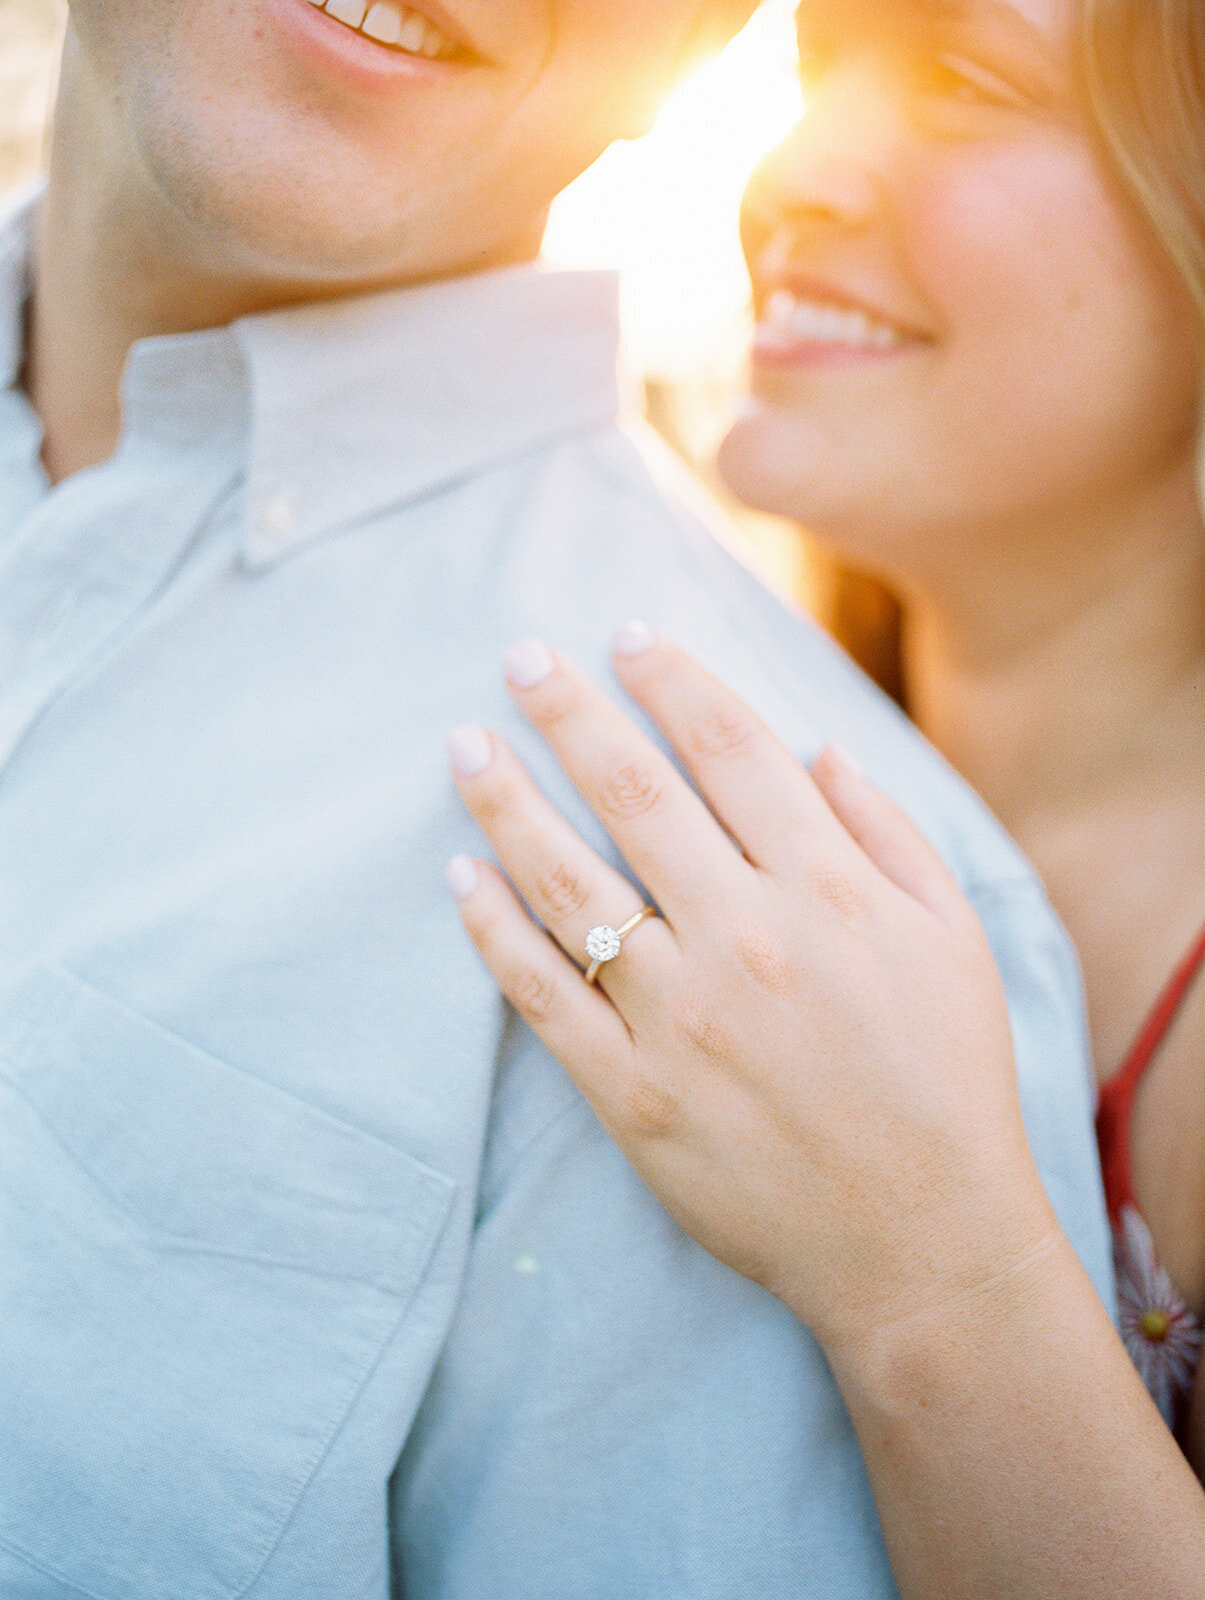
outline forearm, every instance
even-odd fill
[[[1135,1600],[1190,1600],[1205,1586],[1205,1494],[1151,1402],[1079,1263],[1060,1235],[1039,1256],[978,1292],[828,1351],[863,1451],[902,1600]]]

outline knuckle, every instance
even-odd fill
[[[847,872],[833,866],[818,866],[810,874],[810,887],[816,899],[823,905],[846,921],[853,921],[861,914],[864,904],[863,892]]]
[[[732,930],[733,953],[740,970],[758,987],[776,996],[791,994],[798,986],[799,976],[794,963],[785,955],[779,941],[761,926],[743,925]]]
[[[723,757],[742,754],[752,746],[757,735],[758,726],[752,714],[738,704],[721,703],[708,706],[692,726],[689,736],[692,754],[701,757]]]
[[[637,763],[629,763],[609,775],[604,784],[600,797],[600,809],[612,820],[632,820],[649,814],[660,804],[664,790],[663,786],[648,768]]]
[[[688,993],[680,997],[673,1008],[672,1023],[674,1034],[688,1049],[716,1062],[723,1062],[732,1058],[733,1042],[731,1032],[713,995],[693,994]]]
[[[572,867],[562,862],[540,874],[537,880],[537,891],[545,906],[557,917],[564,918],[575,916],[584,910],[590,898],[590,891],[585,881]]]
[[[528,1024],[537,1025],[547,1020],[554,1008],[558,993],[558,985],[553,978],[533,968],[525,967],[512,975],[507,987],[507,996],[518,1015]]]
[[[681,1108],[679,1100],[663,1084],[655,1082],[642,1072],[634,1072],[623,1086],[620,1098],[621,1115],[629,1130],[647,1137],[664,1137],[674,1131],[680,1119]]]

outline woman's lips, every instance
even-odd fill
[[[884,357],[917,340],[913,331],[859,305],[843,304],[780,287],[768,295],[761,310],[753,342],[754,358],[774,360],[819,356],[846,357]]]

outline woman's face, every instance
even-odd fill
[[[809,110],[754,177],[746,196],[742,227],[758,313],[749,402],[721,450],[721,471],[743,499],[807,524],[851,557],[904,579],[925,579],[983,546],[993,529],[1009,552],[1024,549],[1024,530],[1087,526],[1158,483],[1191,474],[1201,376],[1196,320],[1187,294],[1111,173],[1083,101],[1070,0],[805,0],[797,15]]]

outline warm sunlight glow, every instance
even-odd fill
[[[557,265],[619,267],[624,275],[624,321],[630,357],[638,370],[676,381],[716,366],[727,366],[744,342],[747,287],[736,234],[737,207],[744,182],[755,161],[786,132],[800,112],[792,18],[794,0],[768,0],[721,56],[698,69],[667,102],[651,134],[638,142],[614,146],[554,206],[544,254]]]

